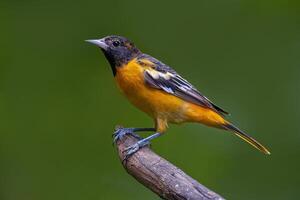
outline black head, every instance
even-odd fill
[[[112,68],[114,74],[114,76],[116,72],[116,68],[128,63],[131,60],[136,57],[141,53],[138,48],[134,47],[136,46],[126,38],[121,36],[116,36],[112,35],[114,36],[108,36],[101,39],[91,40],[86,40],[86,41],[96,45],[101,48],[101,49],[104,53]]]

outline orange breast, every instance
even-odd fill
[[[127,66],[118,67],[117,72],[115,77],[117,84],[122,92],[129,100],[133,104],[156,120],[161,120],[165,122],[167,127],[167,122],[178,123],[189,121],[192,122],[200,122],[209,125],[213,126],[217,123],[222,121],[223,118],[212,110],[187,102],[177,97],[158,89],[152,88],[146,85],[144,81],[144,75],[143,75],[145,68],[141,67],[136,61],[137,60],[133,60],[126,65]]]
[[[182,100],[161,90],[156,89],[150,87],[145,84],[144,77],[144,68],[138,65],[134,59],[133,61],[124,66],[117,68],[117,72],[115,78],[120,89],[123,93],[129,100],[132,103],[140,109],[148,114],[154,118],[158,117],[171,118],[176,121],[176,118],[180,118],[182,114],[182,107],[184,103]]]

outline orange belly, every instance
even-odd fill
[[[217,113],[210,109],[199,106],[185,101],[177,97],[158,89],[152,88],[146,85],[143,78],[144,68],[138,65],[134,59],[133,61],[129,62],[126,66],[118,67],[117,72],[115,78],[118,85],[123,94],[128,98],[130,102],[143,111],[149,115],[155,120],[156,126],[159,132],[163,132],[166,130],[168,122],[174,123],[191,122],[199,122],[208,125],[212,126],[216,126],[221,123],[224,123],[225,120]]]

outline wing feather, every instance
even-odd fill
[[[186,80],[176,73],[176,71],[152,57],[144,54],[139,59],[141,63],[143,59],[147,59],[147,63],[151,62],[152,64],[145,68],[144,75],[145,82],[150,86],[157,89],[160,89],[168,93],[195,104],[212,109],[221,114],[229,114],[226,111],[214,104],[207,98],[203,95],[191,84]]]

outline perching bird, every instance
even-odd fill
[[[250,144],[257,149],[266,154],[270,154],[267,148],[226,120],[223,116],[228,113],[218,106],[213,103],[203,95],[191,84],[170,67],[149,55],[142,53],[132,42],[125,38],[120,36],[108,36],[101,39],[87,40],[87,42],[97,45],[103,52],[111,66],[112,71],[117,84],[122,92],[128,99],[134,105],[154,119],[155,128],[127,128],[119,129],[115,134],[115,141],[127,134],[135,135],[134,132],[141,131],[152,131],[156,133],[140,140],[135,144],[127,148],[127,156],[132,154],[142,147],[149,144],[149,141],[163,134],[167,130],[169,122],[179,124],[185,122],[195,122],[222,129],[232,132],[239,137]]]

